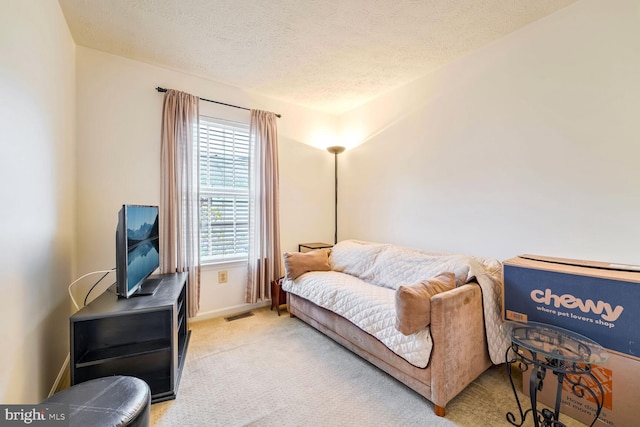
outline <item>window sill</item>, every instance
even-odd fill
[[[241,259],[239,260],[235,260],[213,261],[206,261],[201,262],[201,267],[200,265],[202,271],[217,270],[228,268],[236,268],[245,267],[249,264],[247,259]]]

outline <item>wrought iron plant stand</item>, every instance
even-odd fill
[[[507,322],[512,345],[506,351],[505,358],[511,385],[518,408],[518,413],[508,412],[506,418],[513,425],[519,427],[523,425],[527,417],[531,412],[536,427],[566,427],[559,419],[563,388],[564,383],[569,384],[572,393],[579,398],[589,397],[596,405],[595,416],[590,426],[594,425],[602,410],[605,394],[602,384],[592,371],[592,365],[606,361],[607,353],[600,345],[589,339],[573,332],[558,327],[532,322],[527,323]],[[555,405],[553,412],[548,408],[538,409],[537,393],[542,390],[547,371],[551,371],[557,378]],[[531,370],[529,377],[529,393],[532,407],[524,411],[515,387],[512,368],[514,364],[522,373]]]

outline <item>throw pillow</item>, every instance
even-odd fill
[[[284,253],[284,263],[286,275],[288,279],[294,280],[301,275],[307,272],[314,271],[330,271],[329,258],[330,249],[321,249],[303,253],[296,252],[292,253]]]
[[[452,272],[445,272],[433,278],[416,283],[408,286],[402,285],[397,288],[395,295],[396,321],[396,329],[405,335],[410,335],[418,332],[430,324],[430,301],[431,297],[439,293],[456,288],[455,276]]]

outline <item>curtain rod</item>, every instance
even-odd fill
[[[204,98],[200,98],[198,99],[205,101],[222,105],[226,106],[245,110],[250,111],[251,109],[231,104],[221,102]],[[157,91],[162,93],[168,91],[168,89],[160,87],[156,87]],[[276,117],[281,118],[281,114],[276,114],[275,113]]]

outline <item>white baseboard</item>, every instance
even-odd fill
[[[248,303],[220,309],[203,312],[198,314],[194,317],[189,319],[191,323],[192,322],[197,322],[214,318],[237,314],[245,312],[250,310],[268,306],[272,303],[268,300],[253,304]]]
[[[70,354],[68,353],[55,381],[47,397],[51,397],[55,393],[64,377],[68,367],[69,367],[70,361]]]

